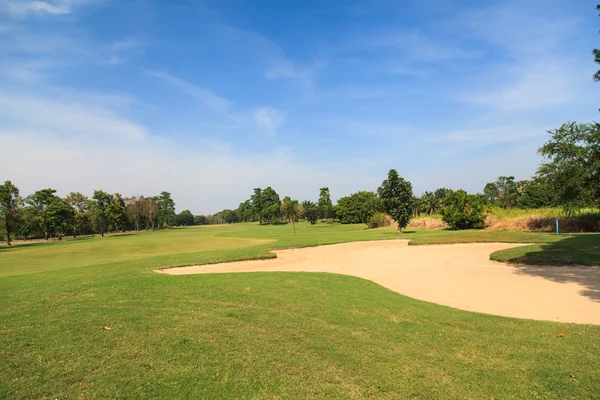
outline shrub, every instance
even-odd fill
[[[451,197],[447,206],[441,210],[442,220],[448,224],[451,229],[480,229],[484,228],[484,219],[483,206],[480,200],[477,196],[467,194],[467,192],[463,190],[458,190]]]
[[[390,226],[393,222],[390,217],[383,213],[378,212],[380,213],[376,213],[369,219],[368,223],[368,227],[371,228],[376,228]]]

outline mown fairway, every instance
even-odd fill
[[[168,276],[152,272],[161,267],[266,257],[269,249],[355,240],[397,238],[393,228],[368,231],[359,225],[299,224],[296,236],[289,226],[262,226],[241,224],[89,238],[62,243],[36,244],[0,250],[0,398],[368,398],[416,398],[425,399],[470,398],[598,398],[600,389],[600,327],[519,320],[465,312],[410,299],[358,278],[328,274],[274,273]],[[481,241],[502,241],[562,243],[553,235],[501,232],[418,231],[400,236],[418,243]],[[579,241],[566,235],[563,247],[569,253]]]

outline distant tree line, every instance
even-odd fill
[[[226,209],[212,215],[193,215],[188,209],[177,214],[171,193],[164,191],[156,196],[147,197],[141,196],[124,197],[120,194],[95,190],[91,199],[75,191],[61,199],[52,188],[43,189],[23,198],[15,185],[9,181],[0,186],[0,232],[10,244],[11,239],[62,238],[68,235],[101,234],[131,230],[153,230],[179,226],[249,222],[264,224],[291,223],[295,232],[295,223],[302,219],[314,224],[318,222],[363,223],[373,227],[372,221],[380,220],[382,213],[391,217],[397,224],[400,232],[414,216],[439,214],[453,229],[482,228],[486,207],[522,208],[561,207],[570,216],[583,208],[598,207],[600,203],[600,124],[568,122],[556,129],[549,130],[550,139],[538,150],[544,159],[535,176],[528,180],[515,181],[514,176],[502,176],[484,186],[482,193],[469,194],[465,191],[440,188],[432,192],[427,191],[418,197],[413,195],[412,184],[399,176],[393,168],[376,192],[360,191],[340,198],[334,206],[328,187],[320,187],[317,202],[306,200],[301,202],[287,196],[282,199],[272,187],[255,188],[249,198],[234,210]]]

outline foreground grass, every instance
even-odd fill
[[[287,226],[261,227],[255,225],[193,228],[154,233],[0,250],[0,294],[0,398],[64,399],[81,398],[409,398],[421,399],[522,398],[597,398],[600,378],[600,327],[512,319],[471,313],[410,299],[358,278],[328,274],[270,273],[169,276],[152,273],[155,268],[269,256],[268,249],[356,240],[398,238],[393,229],[363,230],[361,226],[300,225],[295,237]],[[482,232],[418,232],[408,232],[400,237],[428,243],[471,240]],[[557,241],[547,234],[520,235],[503,236],[509,241]],[[498,241],[500,233],[492,233],[481,240]]]

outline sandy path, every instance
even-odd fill
[[[358,242],[298,249],[276,251],[278,258],[272,260],[248,261],[166,269],[158,272],[175,275],[192,274],[267,271],[326,272],[351,275],[370,280],[399,293],[415,298],[461,309],[511,317],[567,322],[600,324],[600,268],[582,268],[513,266],[488,260],[492,252],[517,246],[513,244],[494,243],[423,246],[408,246],[406,241],[376,241],[372,242]]]

